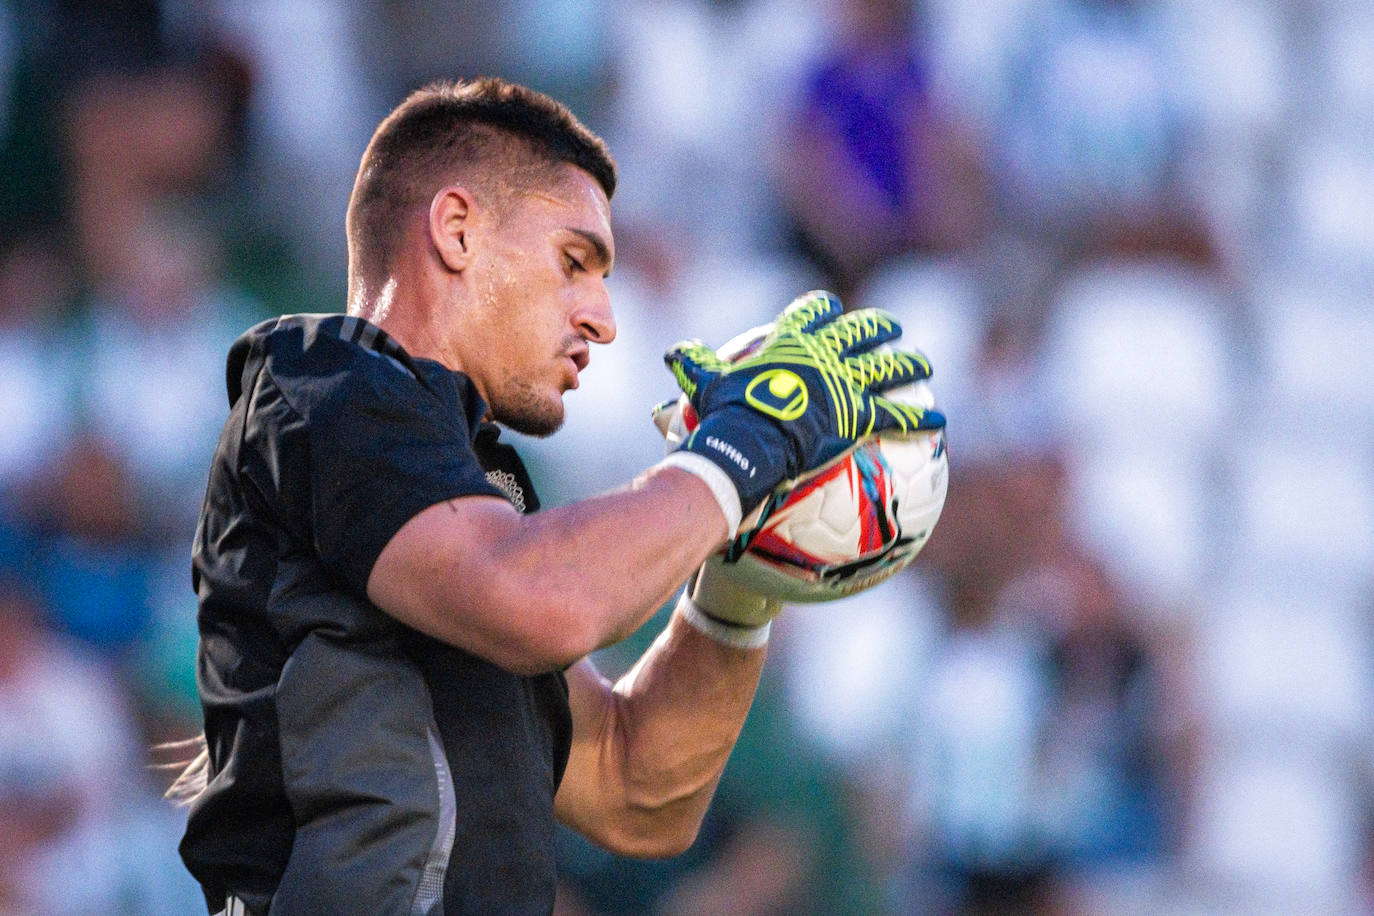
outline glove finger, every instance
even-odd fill
[[[697,415],[689,400],[683,394],[666,401],[653,408],[652,421],[664,439],[666,452],[671,452],[679,448],[691,434],[698,424]]]
[[[849,355],[866,352],[901,336],[902,328],[895,317],[879,309],[867,308],[853,311],[838,317],[816,332],[816,336],[822,339],[840,355]]]
[[[664,362],[673,374],[680,389],[691,399],[695,399],[701,388],[718,377],[728,365],[718,357],[714,350],[698,340],[691,340],[677,343],[668,349],[664,356]]]
[[[675,418],[675,414],[680,410],[680,397],[672,397],[654,406],[651,410],[651,419],[654,425],[665,439],[669,436],[669,431]]]
[[[908,433],[924,430],[934,430],[944,428],[947,422],[944,414],[937,410],[917,405],[897,402],[881,396],[872,396],[869,400],[871,415],[870,432],[892,431]]]
[[[852,385],[873,391],[882,391],[911,382],[931,378],[931,368],[928,360],[917,350],[886,350],[879,352],[868,352],[846,358],[845,367]]]
[[[843,314],[843,307],[838,297],[824,290],[814,290],[796,298],[787,306],[774,323],[774,336],[790,333],[810,333],[832,321]]]

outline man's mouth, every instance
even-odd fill
[[[564,358],[571,364],[570,381],[568,390],[579,388],[579,374],[587,365],[589,361],[589,355],[584,351],[577,352],[566,354]]]

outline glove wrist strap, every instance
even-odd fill
[[[760,648],[768,643],[771,629],[771,620],[758,626],[742,626],[729,624],[708,615],[697,606],[685,590],[680,598],[676,607],[676,612],[686,622],[695,629],[717,642],[731,647],[746,650]]]
[[[740,495],[729,475],[716,463],[699,454],[676,450],[663,459],[657,466],[678,468],[694,475],[707,484],[720,507],[728,526],[728,538],[733,538],[736,534],[743,515]]]
[[[779,425],[756,411],[736,405],[729,405],[703,418],[679,451],[697,455],[708,460],[724,473],[738,495],[742,513],[747,514],[759,505],[778,483],[789,476],[789,464],[786,457],[793,448],[788,436]]]

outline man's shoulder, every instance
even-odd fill
[[[226,368],[226,378],[231,404],[248,385],[251,379],[265,369],[275,385],[283,389],[307,389],[318,397],[343,388],[359,386],[384,389],[397,385],[409,385],[420,380],[417,366],[401,347],[375,325],[354,316],[330,313],[284,315],[262,321],[245,331],[231,347]]]
[[[385,355],[401,361],[398,366],[405,372],[411,372],[404,364],[410,361],[403,349],[379,328],[364,319],[339,313],[303,313],[282,315],[259,322],[244,332],[235,342],[234,349],[256,349],[279,356],[320,355],[326,352],[357,355]]]

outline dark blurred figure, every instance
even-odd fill
[[[1042,751],[1054,808],[1051,818],[1057,864],[1070,873],[1107,863],[1140,861],[1179,850],[1183,783],[1188,771],[1175,714],[1182,711],[1169,691],[1174,676],[1169,646],[1156,641],[1132,616],[1130,605],[1100,563],[1082,554],[1070,554],[1012,584],[1002,596],[1005,613],[1026,618],[1046,639],[1045,668],[1050,697]]]
[[[103,275],[119,269],[122,253],[150,207],[162,200],[206,192],[212,180],[224,174],[231,145],[231,104],[223,87],[205,69],[209,63],[176,61],[144,68],[100,70],[74,82],[68,93],[62,123],[65,155],[67,160],[70,215],[76,240],[92,274]]]
[[[830,3],[835,45],[805,75],[799,103],[788,119],[780,139],[780,180],[785,206],[795,224],[798,246],[829,274],[835,290],[845,299],[874,267],[893,255],[906,252],[949,253],[966,249],[978,239],[984,216],[981,164],[970,134],[934,93],[930,61],[923,48],[916,10],[921,6],[903,0],[858,0]]]
[[[0,167],[8,177],[0,190],[0,217],[7,226],[38,234],[46,243],[61,246],[80,280],[95,282],[121,269],[121,261],[154,211],[183,207],[213,226],[226,274],[260,297],[290,299],[293,307],[322,300],[292,256],[295,247],[267,229],[262,183],[245,169],[249,139],[249,107],[257,80],[250,60],[218,19],[214,5],[173,6],[150,0],[39,0],[14,6],[12,21],[17,41],[4,116],[0,116]]]
[[[67,268],[80,283],[78,317],[55,352],[75,354],[80,366],[75,402],[84,428],[99,436],[129,474],[144,510],[138,536],[183,544],[204,490],[201,456],[212,448],[227,407],[205,367],[220,364],[225,346],[261,309],[233,276],[238,244],[229,240],[253,189],[235,181],[252,78],[244,63],[210,28],[192,28],[193,14],[174,15],[152,0],[121,0],[115,3],[59,0],[27,10],[26,22],[50,40],[29,50],[35,80],[51,89],[52,142],[60,163],[61,231],[53,241],[71,261]]]
[[[11,177],[0,200],[5,218],[26,224],[70,218],[79,240],[96,245],[95,257],[114,244],[136,198],[200,190],[240,148],[251,77],[243,60],[214,36],[174,29],[155,0],[36,0],[13,10],[17,49],[8,117],[0,144],[0,162]],[[107,212],[82,212],[91,203],[112,208]],[[97,220],[90,232],[81,230],[85,220]]]
[[[68,344],[71,308],[76,286],[71,266],[62,256],[60,246],[46,239],[47,232],[21,231],[6,237],[0,232],[0,363],[5,367],[4,380],[0,385],[0,496],[19,488],[45,465],[55,445],[72,433],[76,419],[75,399],[79,365]]]
[[[1183,676],[1183,649],[1149,627],[1148,618],[1065,529],[1060,504],[1063,467],[1053,452],[1004,455],[998,462],[966,465],[952,483],[942,537],[931,541],[930,557],[950,587],[951,630],[935,656],[914,717],[913,846],[911,881],[898,895],[898,910],[958,914],[1089,913],[1131,875],[1157,873],[1178,849],[1193,770],[1192,714]]]

